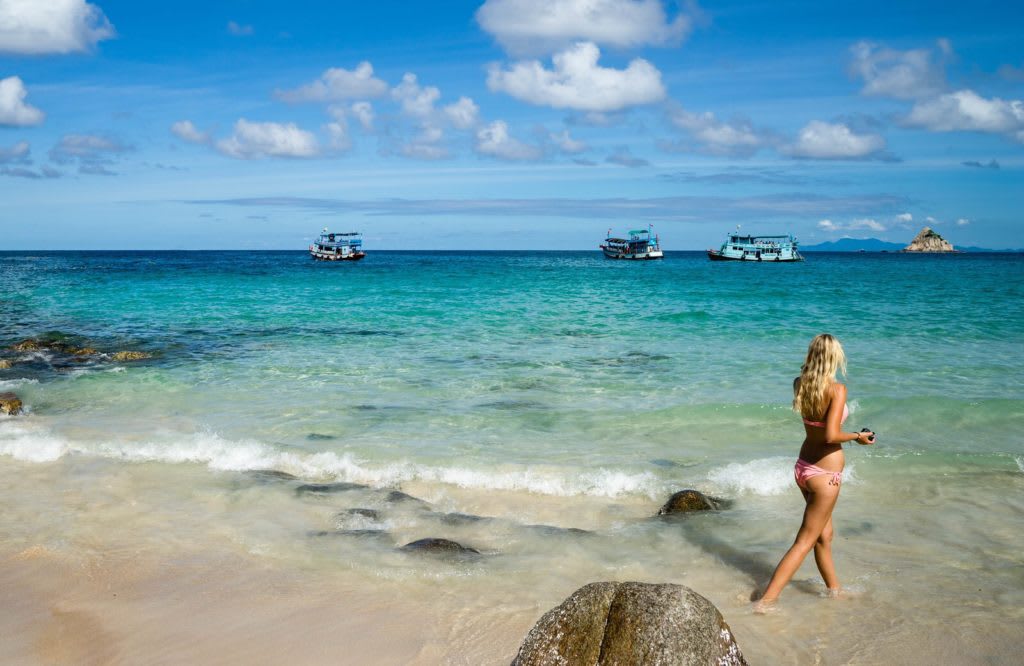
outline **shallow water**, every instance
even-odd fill
[[[16,364],[0,371],[0,390],[16,390],[30,414],[0,421],[0,474],[5,511],[0,530],[12,550],[39,546],[65,553],[222,549],[282,569],[359,576],[451,620],[451,654],[508,661],[522,636],[504,636],[501,650],[478,652],[487,621],[528,623],[578,586],[598,578],[686,583],[715,602],[735,629],[745,653],[760,663],[934,663],[936,658],[1011,663],[1024,610],[1024,371],[1024,258],[1018,255],[811,255],[804,264],[775,266],[713,264],[697,253],[670,254],[662,263],[608,262],[595,253],[380,253],[354,265],[317,265],[299,253],[176,253],[0,254],[0,344],[54,332],[102,354],[76,359],[52,350],[2,353]],[[803,503],[791,475],[803,428],[788,407],[790,387],[811,336],[825,329],[841,337],[850,360],[851,430],[870,425],[880,436],[875,448],[849,448],[843,492],[836,513],[836,564],[854,599],[826,601],[812,561],[805,564],[777,614],[753,617],[744,598],[765,578],[794,535]],[[676,522],[651,519],[668,494],[687,486],[735,501],[729,510]],[[481,557],[438,560],[397,552],[396,546],[425,536],[449,537],[481,551]],[[321,496],[297,491],[307,481],[361,483],[368,487]],[[152,352],[149,360],[115,363],[109,354],[124,349]],[[388,490],[399,488],[427,503],[388,501]],[[295,481],[251,473],[267,468],[292,474]],[[348,513],[351,508],[374,509],[375,518]]]

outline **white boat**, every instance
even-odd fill
[[[605,243],[599,246],[607,258],[613,259],[646,260],[660,259],[664,256],[659,244],[658,236],[652,236],[650,226],[648,229],[634,230],[629,231],[629,238],[619,238],[611,236],[610,228]]]
[[[362,248],[362,238],[359,232],[332,233],[325,227],[317,241],[310,245],[309,250],[312,259],[324,261],[358,261],[366,256]]]
[[[727,240],[718,250],[708,249],[707,253],[710,260],[715,261],[733,260],[738,261],[773,262],[796,262],[805,260],[798,250],[798,241],[791,235],[758,236],[748,235],[741,235],[738,231],[730,234]]]

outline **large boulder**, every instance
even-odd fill
[[[11,415],[16,415],[22,412],[22,403],[18,396],[12,392],[0,392],[0,413]]]
[[[671,515],[701,511],[716,510],[722,507],[722,500],[709,497],[696,490],[686,489],[674,493],[661,508],[658,512],[659,516]]]
[[[599,582],[586,585],[575,592],[560,605],[547,612],[529,632],[512,664],[516,666],[547,666],[556,664],[566,666],[665,666],[702,665],[738,666],[747,664],[729,626],[715,606],[705,598],[685,586],[670,584],[651,584],[635,582]]]

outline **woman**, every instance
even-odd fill
[[[844,464],[843,443],[855,441],[863,445],[873,444],[875,440],[873,432],[842,432],[841,427],[848,415],[846,386],[836,381],[836,371],[846,372],[846,359],[839,341],[830,334],[820,334],[811,341],[800,376],[794,380],[793,410],[802,415],[806,434],[795,469],[795,480],[804,497],[806,504],[802,523],[794,543],[780,561],[755,610],[763,612],[771,606],[799,568],[809,552],[813,549],[817,566],[831,595],[838,595],[840,587],[835,571],[831,551],[833,535],[832,512],[839,494]]]

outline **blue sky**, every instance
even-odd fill
[[[320,227],[364,232],[369,249],[594,249],[606,231],[653,224],[667,249],[698,249],[714,245],[737,224],[754,233],[794,233],[805,245],[845,237],[874,237],[905,243],[927,224],[956,245],[1024,248],[1021,220],[1024,176],[1024,6],[1016,3],[861,2],[856,7],[818,2],[680,2],[656,0],[476,0],[472,2],[130,2],[126,0],[0,0],[0,249],[112,249],[303,248]]]

